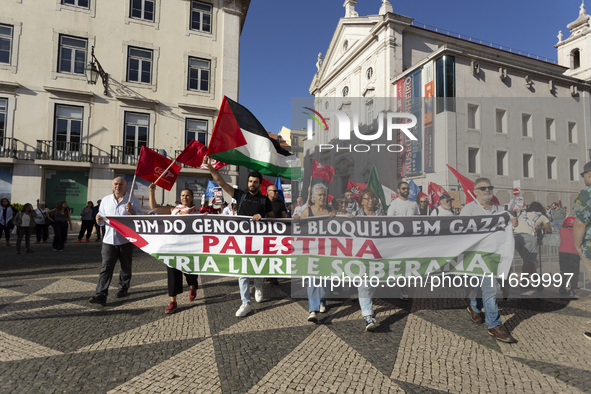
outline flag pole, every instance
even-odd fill
[[[176,163],[176,159],[171,162],[171,163],[166,169],[166,170],[161,173],[161,174],[154,183],[156,184],[168,171],[173,165],[174,164]]]
[[[128,203],[130,202],[134,187],[136,179],[137,174],[134,174],[134,178],[133,179],[132,184],[129,195],[128,202]]]

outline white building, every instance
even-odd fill
[[[95,200],[110,192],[111,179],[116,175],[125,175],[130,184],[141,145],[164,151],[171,158],[192,139],[208,142],[223,95],[237,100],[238,94],[240,35],[249,6],[250,0],[204,0],[194,1],[144,0],[68,0],[30,1],[4,1],[0,15],[0,194],[9,196],[14,203],[35,202],[36,198],[46,199],[49,205],[66,198],[76,215],[88,200]],[[177,183],[178,190],[186,185],[201,193],[210,177],[207,171],[184,167]],[[95,87],[88,84],[84,71],[92,61],[108,75],[99,76]],[[147,197],[147,182],[138,179],[133,194]],[[177,188],[162,196],[165,202],[172,203],[177,199]],[[228,170],[234,183],[237,172]]]
[[[316,130],[313,141],[307,141],[305,148],[317,160],[336,167],[336,180],[331,183],[331,193],[343,192],[349,179],[366,183],[371,165],[377,165],[382,183],[394,189],[399,180],[413,180],[426,191],[429,182],[435,182],[450,191],[459,189],[459,183],[446,167],[447,163],[469,178],[488,177],[496,187],[495,192],[502,204],[510,200],[514,182],[519,180],[526,203],[537,200],[545,204],[560,200],[570,207],[581,186],[579,172],[590,157],[588,151],[591,134],[590,99],[591,57],[583,55],[591,49],[589,18],[582,6],[578,20],[568,25],[572,35],[564,40],[560,33],[557,47],[559,64],[533,57],[518,51],[502,49],[466,36],[448,35],[430,27],[414,24],[412,18],[396,14],[388,1],[384,0],[377,15],[359,16],[355,10],[356,0],[346,0],[345,17],[340,19],[325,56],[319,55],[318,70],[310,86],[310,93],[315,96],[315,108],[328,120],[328,132]],[[377,152],[374,148],[367,153],[354,153],[356,143],[370,143],[357,138],[354,142],[338,140],[336,116],[330,110],[339,110],[351,116],[359,113],[360,133],[362,137],[376,133],[379,112],[411,112],[417,116],[419,125],[412,130],[419,140],[387,141],[383,138],[374,142],[404,145],[406,153]],[[335,145],[332,149],[320,149],[322,143]]]

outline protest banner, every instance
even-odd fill
[[[430,275],[442,272],[473,275],[507,274],[512,262],[514,246],[510,214],[504,214],[473,217],[370,217],[356,218],[340,217],[308,218],[295,221],[280,219],[254,221],[249,217],[236,216],[232,217],[209,215],[157,216],[120,216],[108,218],[110,225],[141,249],[171,267],[189,273],[232,276],[293,277],[310,276],[372,276],[384,281],[389,277]]]

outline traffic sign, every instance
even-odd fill
[[[514,188],[513,191],[513,195],[517,197],[520,193],[520,189],[518,188]]]

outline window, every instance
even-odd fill
[[[533,165],[532,154],[523,154],[523,176],[524,178],[528,178],[533,177]]]
[[[90,0],[61,0],[61,4],[72,5],[78,7],[85,8],[89,8],[89,4]]]
[[[130,112],[125,113],[124,149],[125,155],[137,156],[142,146],[147,146],[148,141],[149,121],[149,116],[150,115]]]
[[[372,78],[373,74],[373,68],[371,67],[369,67],[366,72],[366,76],[369,81]]]
[[[346,52],[348,49],[348,40],[345,40],[343,44],[343,52]]]
[[[503,134],[507,133],[506,115],[506,111],[502,109],[496,109],[495,114],[495,118],[496,120],[495,124],[496,132],[499,133],[503,133]]]
[[[497,175],[507,175],[506,173],[506,169],[508,168],[506,160],[507,160],[507,152],[505,151],[497,151],[496,155],[497,157]]]
[[[64,105],[56,105],[55,114],[54,139],[55,143],[55,150],[60,151],[79,151],[82,133],[83,117],[83,108],[81,107]]]
[[[150,21],[154,21],[155,5],[155,0],[131,0],[130,17],[133,18],[145,20]]]
[[[85,39],[62,35],[60,35],[59,49],[58,72],[63,73],[77,74],[84,75],[86,63],[87,45],[87,40]]]
[[[576,144],[578,140],[577,137],[578,132],[577,129],[577,124],[573,122],[568,122],[568,142]]]
[[[371,100],[366,103],[366,124],[368,125],[372,125],[374,121],[374,102],[375,101]]]
[[[580,52],[578,48],[571,50],[570,57],[571,65],[571,69],[576,69],[580,67]]]
[[[479,168],[479,148],[468,148],[468,172],[471,173],[478,173],[480,169]]]
[[[530,114],[522,114],[522,136],[525,137],[531,137],[532,135],[532,119]]]
[[[476,130],[480,130],[479,106],[474,104],[468,104],[468,129]]]
[[[548,156],[547,159],[547,179],[556,179],[556,158],[554,157]]]
[[[548,118],[546,118],[546,139],[548,140],[552,140],[552,141],[556,140],[555,122],[554,119]]]
[[[570,177],[570,181],[578,181],[578,179],[577,177],[579,173],[578,162],[578,160],[576,159],[570,159],[569,165]]]
[[[435,68],[436,80],[436,113],[438,114],[445,111],[450,111],[455,112],[455,57],[446,55],[436,60]]]
[[[210,70],[211,64],[209,60],[197,58],[189,57],[188,84],[188,89],[192,90],[208,92],[210,83]]]
[[[8,101],[7,99],[1,98],[0,99],[0,146],[4,146],[4,139],[6,135],[7,111]]]
[[[152,50],[148,50],[134,47],[128,47],[127,81],[130,82],[137,82],[151,84],[152,57]]]
[[[13,27],[9,25],[0,24],[0,63],[4,63],[9,64],[11,63],[12,43],[13,31]]]
[[[195,140],[207,146],[208,142],[208,134],[207,130],[208,126],[208,122],[204,120],[192,119],[186,119],[185,131],[186,137],[186,146],[190,141]]]
[[[349,93],[349,88],[350,87],[346,86],[343,88],[342,95],[343,93],[343,97],[347,97]]]
[[[211,33],[212,29],[212,5],[204,3],[197,1],[191,1],[191,12],[190,29],[193,30]]]

